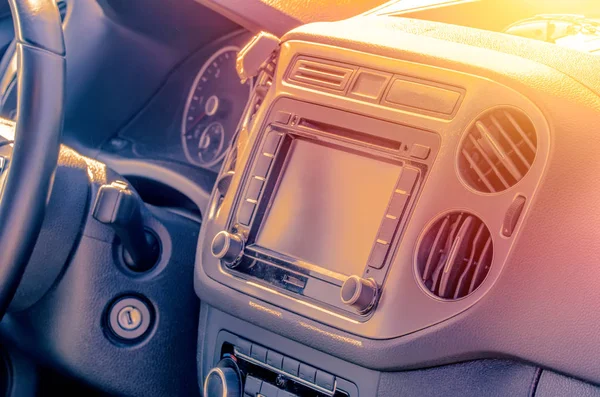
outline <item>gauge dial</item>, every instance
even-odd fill
[[[184,153],[190,163],[209,168],[215,166],[222,160],[236,131],[237,126],[250,95],[251,87],[250,83],[241,84],[235,68],[235,63],[239,47],[229,46],[221,49],[212,55],[202,66],[191,87],[183,114],[181,136]]]
[[[222,124],[218,122],[213,122],[206,127],[202,132],[198,141],[198,157],[200,161],[209,164],[217,160],[223,151],[225,139],[224,128]],[[200,131],[197,128],[196,131]]]

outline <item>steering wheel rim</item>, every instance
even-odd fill
[[[14,143],[8,161],[8,167],[4,172],[5,182],[0,193],[0,301],[0,318],[3,316],[18,286],[38,236],[44,216],[46,204],[51,190],[59,153],[63,120],[66,71],[65,48],[59,10],[54,0],[9,0],[15,28],[15,48],[18,61],[17,86],[17,117]]]

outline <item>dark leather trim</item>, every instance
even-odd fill
[[[65,54],[65,46],[62,31],[60,13],[55,1],[51,0],[9,0],[15,27],[15,37],[18,42],[49,51],[61,56]]]
[[[51,46],[58,42],[62,43],[62,29],[57,7],[53,0],[10,0],[13,18],[20,22],[15,24],[16,37],[30,37],[48,45],[31,45],[29,41],[17,40],[16,51],[19,67],[17,75],[17,117],[14,145],[5,186],[0,201],[0,317],[6,310],[22,277],[40,231],[58,160],[64,112],[66,61],[61,52]],[[49,39],[58,33],[60,39]]]

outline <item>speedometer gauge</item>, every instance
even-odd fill
[[[229,46],[221,49],[212,55],[204,64],[197,75],[189,92],[183,114],[181,134],[183,148],[188,161],[194,164],[208,168],[216,165],[222,160],[229,145],[235,133],[237,126],[250,95],[251,88],[250,82],[241,84],[235,68],[236,59],[239,48],[233,46]]]

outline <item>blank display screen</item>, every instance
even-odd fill
[[[292,144],[281,179],[256,240],[258,245],[342,275],[362,275],[381,222],[401,171],[402,166],[302,140],[295,140]]]

